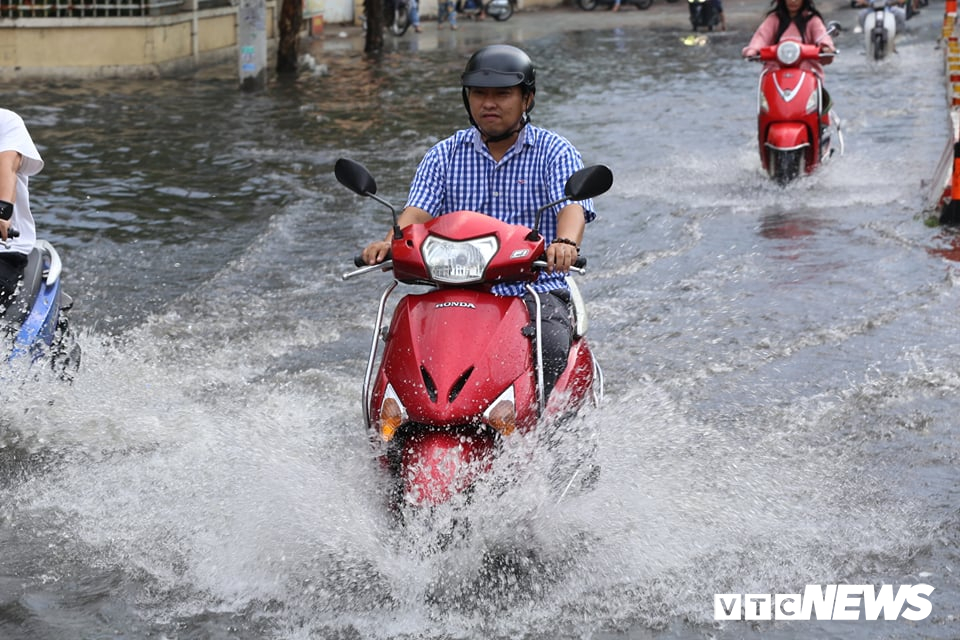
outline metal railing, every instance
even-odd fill
[[[192,9],[192,3],[182,0],[0,0],[0,19],[42,18],[133,17],[169,14]],[[230,6],[232,0],[200,0],[198,8],[202,9],[223,6]]]

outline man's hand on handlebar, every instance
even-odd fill
[[[567,273],[576,261],[579,255],[579,249],[574,245],[555,241],[547,247],[546,252],[547,271],[551,273],[554,272]]]
[[[368,265],[372,265],[382,263],[389,256],[391,249],[391,243],[388,241],[377,241],[368,245],[362,252],[363,261]]]

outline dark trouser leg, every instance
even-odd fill
[[[569,291],[560,290],[547,293],[540,293],[543,356],[544,398],[548,398],[557,380],[566,366],[573,333],[569,303]],[[536,314],[534,297],[528,293],[523,296],[532,322],[535,322]]]
[[[27,257],[19,253],[0,253],[0,304],[5,308],[11,299],[16,290],[17,286],[27,262]]]

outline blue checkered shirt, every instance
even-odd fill
[[[570,142],[558,134],[528,124],[521,131],[518,139],[499,162],[495,161],[483,142],[476,128],[461,130],[431,148],[418,166],[406,205],[421,208],[435,217],[459,210],[471,210],[481,212],[506,222],[532,228],[538,207],[563,198],[565,181],[577,170],[583,167],[581,155]],[[544,212],[539,230],[548,245],[556,237],[557,215],[566,202]],[[567,288],[563,274],[543,272],[533,286],[539,292]],[[498,284],[493,291],[501,295],[523,295],[524,287],[520,283]],[[584,207],[586,223],[597,217],[591,199],[579,203]]]

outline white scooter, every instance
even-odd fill
[[[869,0],[868,8],[864,17],[862,27],[865,41],[866,55],[873,60],[880,60],[895,52],[895,38],[897,34],[897,17],[894,11],[897,4],[896,0]]]

